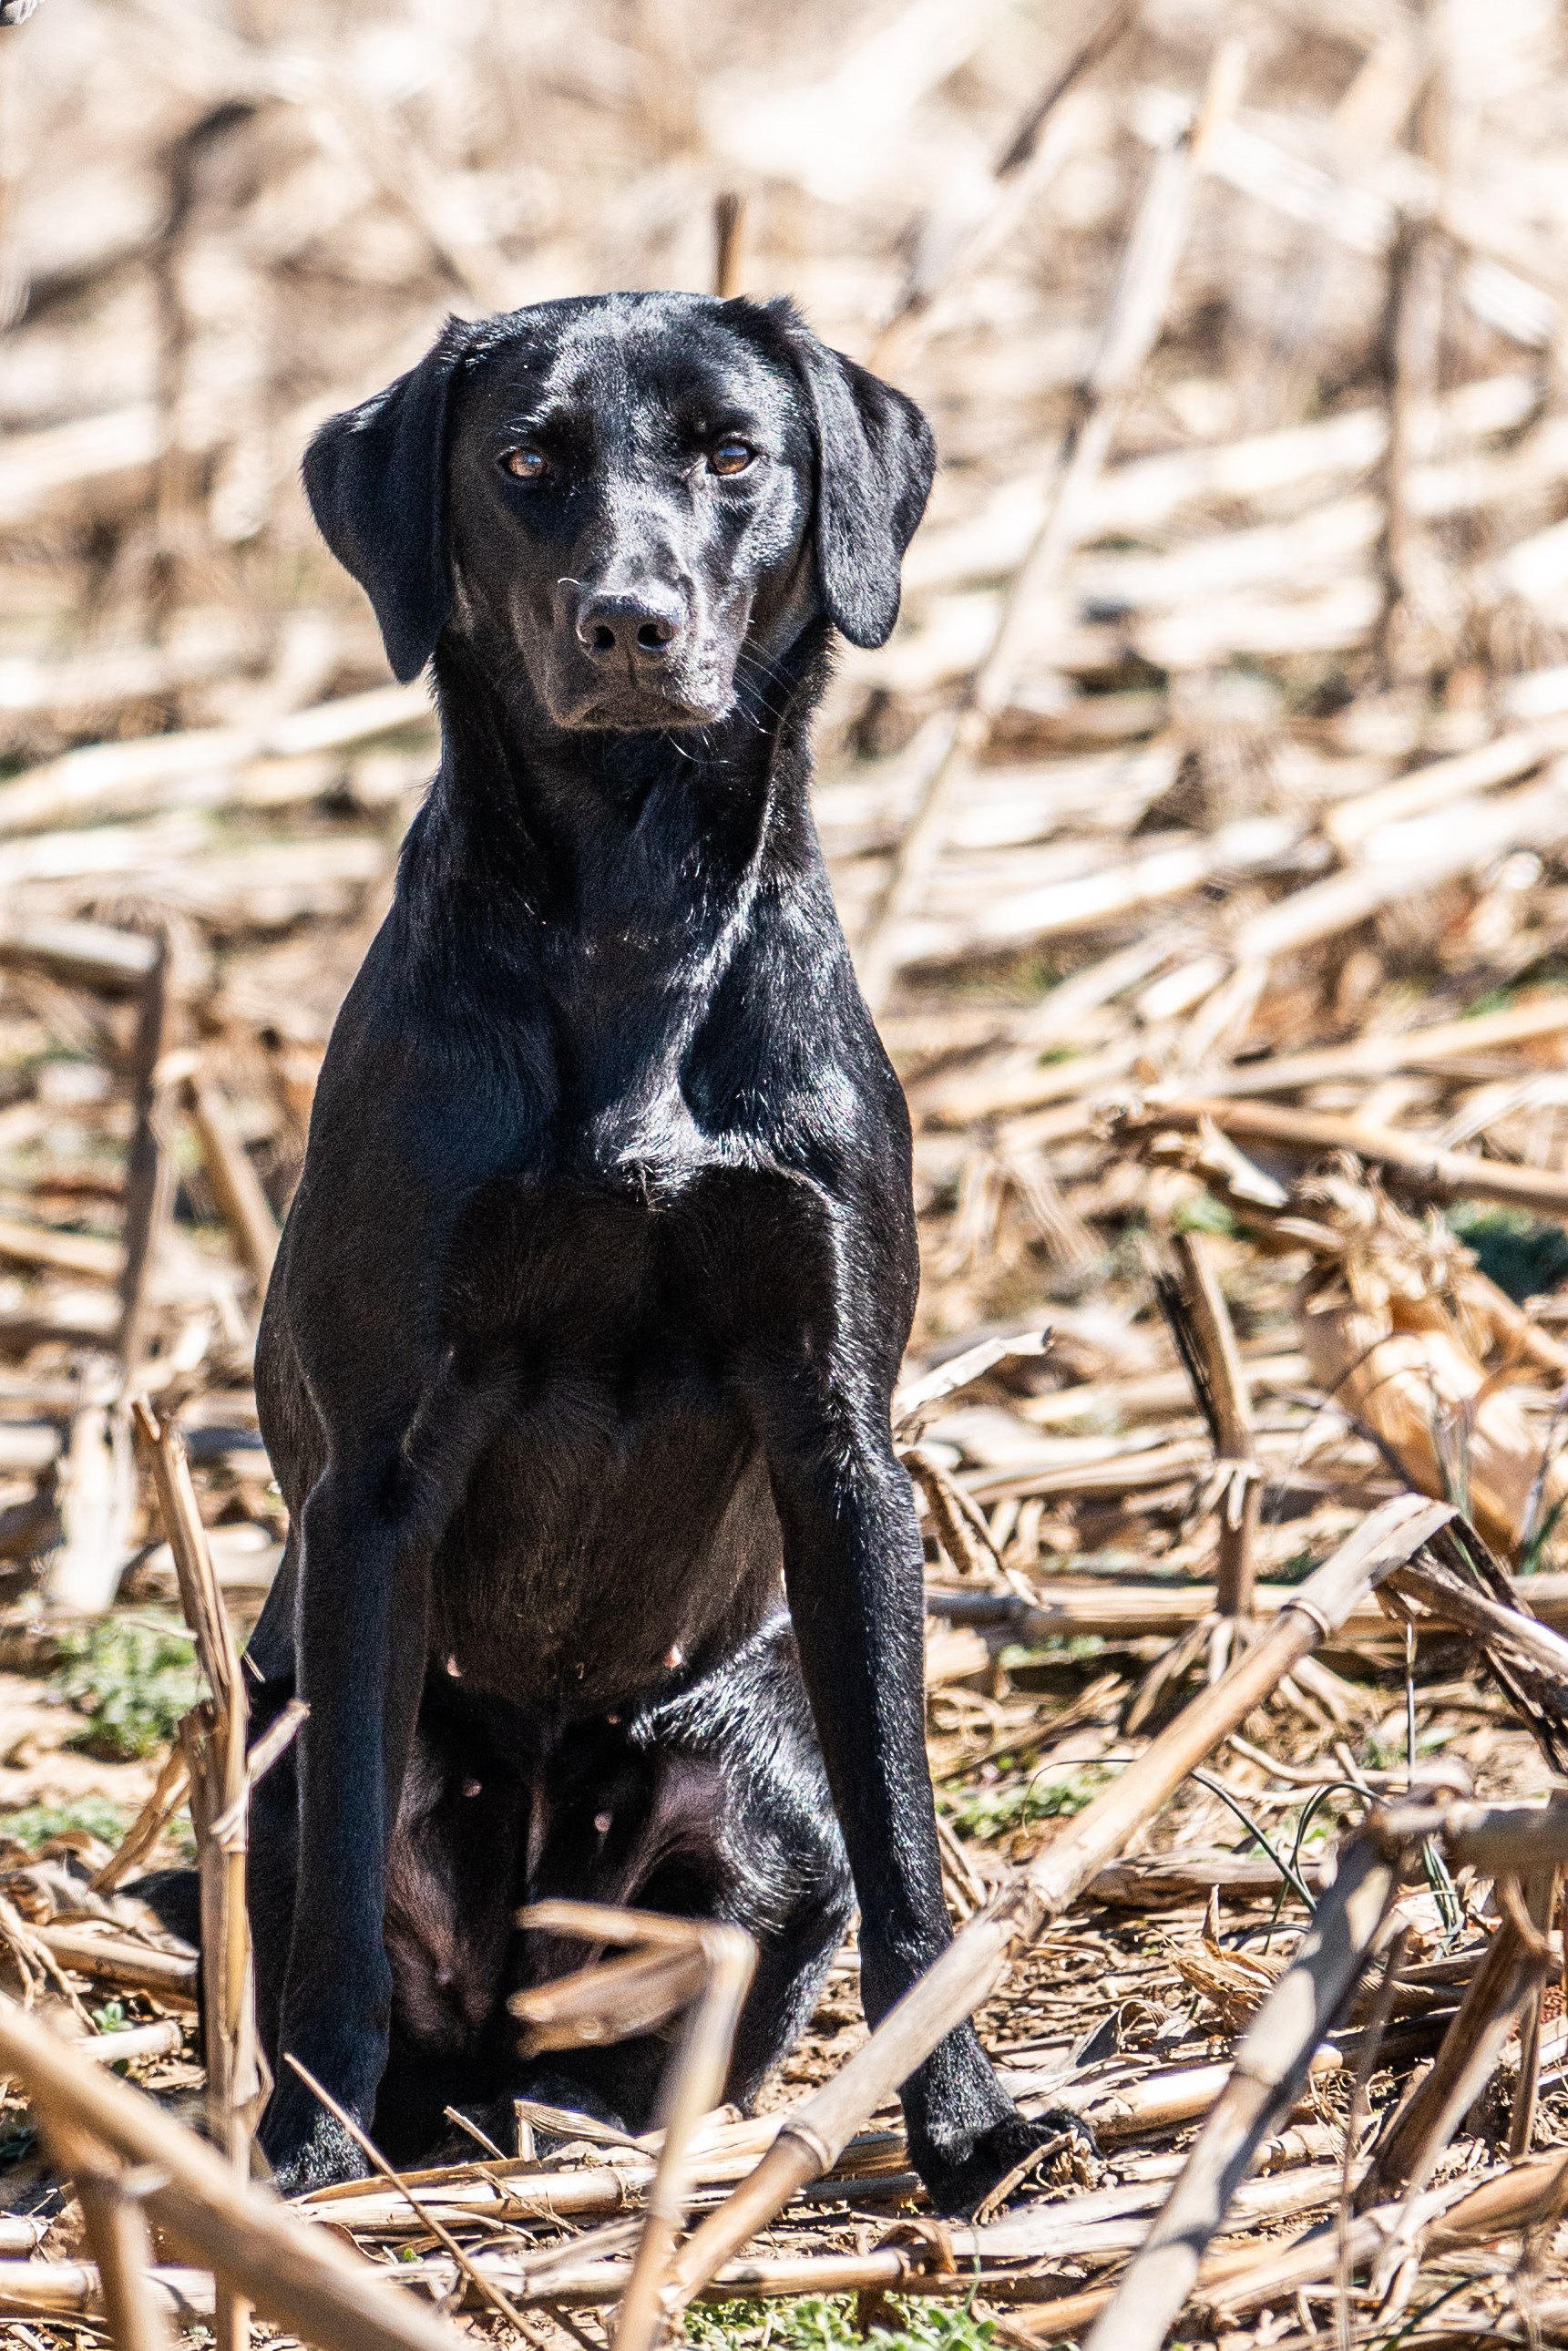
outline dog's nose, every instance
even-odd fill
[[[575,625],[579,643],[591,659],[602,662],[619,657],[639,666],[658,664],[668,657],[680,640],[685,621],[685,605],[676,589],[652,582],[631,592],[590,594],[580,603]]]

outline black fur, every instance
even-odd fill
[[[370,593],[400,677],[434,654],[444,758],[405,846],[395,903],[342,1009],[322,1072],[306,1165],[263,1318],[257,1399],[294,1531],[253,1646],[258,1729],[296,1690],[312,1708],[294,1753],[263,1782],[253,1821],[252,1904],[263,2033],[278,2078],[262,2138],[286,2186],[358,2169],[354,2152],[278,2059],[291,2050],[403,2158],[430,2143],[446,2101],[496,2099],[525,2086],[505,1995],[582,1958],[514,1929],[517,1905],[550,1892],[737,1919],[762,1947],[730,2085],[744,2099],[800,2031],[857,1896],[867,2013],[879,2019],[948,1940],[922,1731],[922,1549],[887,1411],[916,1292],[907,1116],[840,933],[810,811],[808,727],[834,624],[861,644],[885,638],[933,467],[929,430],[904,397],[820,345],[789,308],[662,294],[554,303],[446,333],[420,367],[317,435],[305,479],[325,536]],[[967,2209],[1034,2144],[965,2027],[905,2086],[914,2159],[943,2209]],[[653,2043],[550,2062],[575,2095],[645,2125],[664,2052]],[[537,452],[532,480],[502,461]]]

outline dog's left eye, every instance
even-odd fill
[[[757,453],[752,446],[737,438],[727,438],[716,445],[709,456],[709,470],[722,475],[735,475],[744,471],[752,464]]]
[[[539,450],[527,446],[512,448],[504,454],[501,462],[506,470],[517,478],[531,481],[540,478],[548,470],[548,462]]]

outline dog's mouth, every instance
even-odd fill
[[[696,705],[674,696],[631,694],[593,698],[564,716],[560,723],[574,730],[633,732],[701,729],[726,716],[730,704]]]
[[[554,722],[569,730],[632,732],[695,730],[725,718],[734,705],[733,685],[725,688],[689,677],[658,682],[622,675],[559,680],[549,700]]]

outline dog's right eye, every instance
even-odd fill
[[[524,446],[512,448],[505,453],[500,461],[504,468],[516,478],[528,481],[538,480],[548,470],[548,461],[538,449]]]

